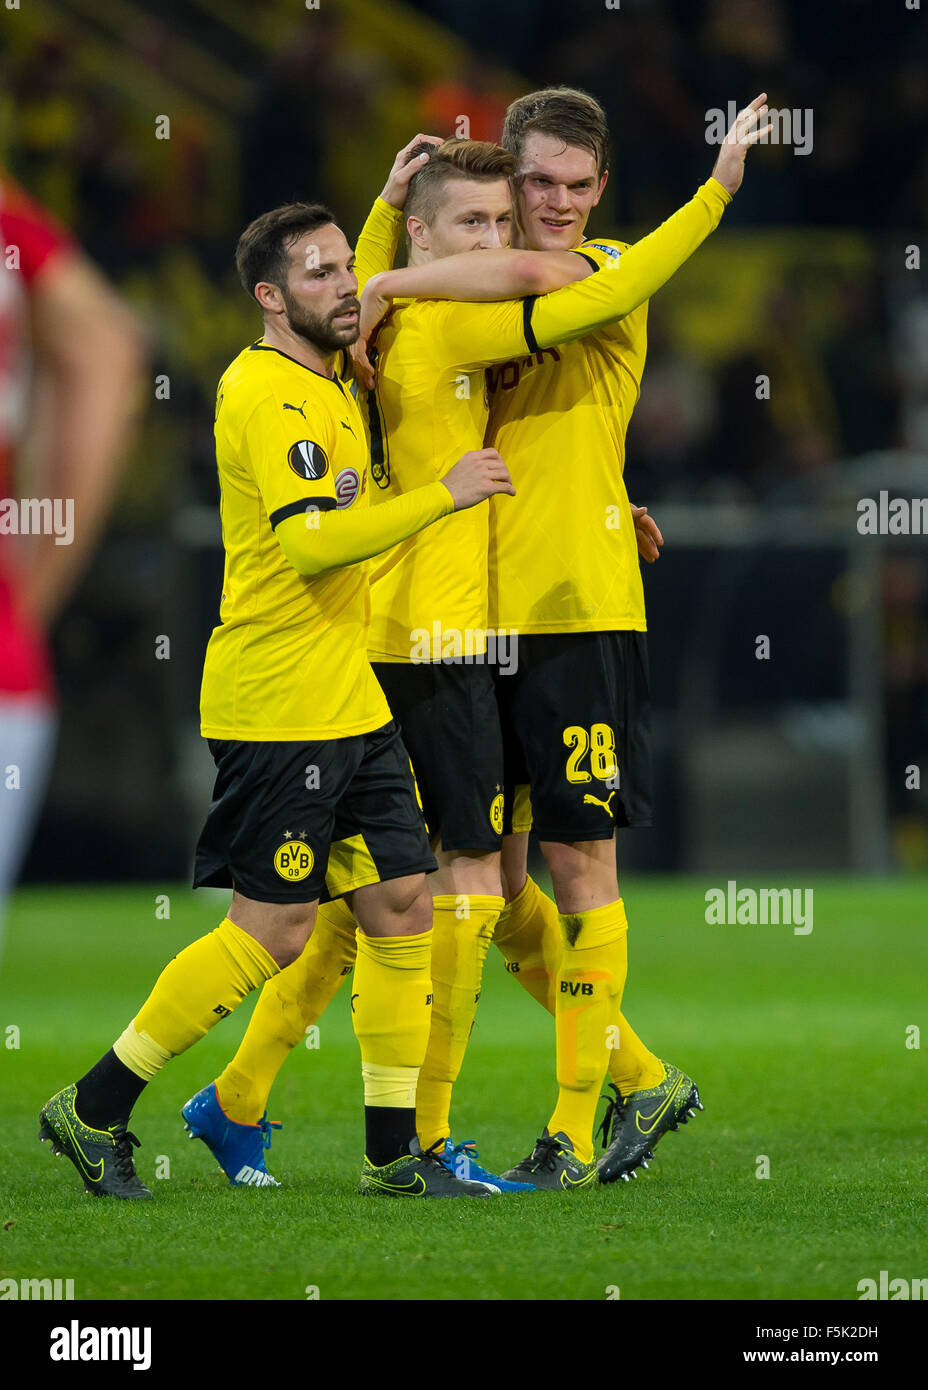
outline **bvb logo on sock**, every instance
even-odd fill
[[[493,830],[496,834],[501,835],[503,830],[503,823],[504,801],[503,794],[499,793],[494,798],[491,804],[490,811],[490,819]]]
[[[279,876],[290,883],[303,880],[311,873],[314,863],[314,855],[309,846],[301,840],[288,840],[279,846],[274,855],[274,867]]]

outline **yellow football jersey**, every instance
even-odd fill
[[[442,339],[435,340],[437,305],[397,305],[378,335],[378,385],[361,400],[371,454],[372,502],[387,501],[442,477],[465,451],[482,448],[488,410],[481,366],[467,373],[442,350]],[[444,650],[443,633],[453,642],[455,633],[477,653],[486,648],[488,514],[483,506],[451,515],[374,560],[369,569],[372,585],[372,622],[368,640],[371,660],[438,659]],[[355,267],[360,289],[375,272],[391,269],[403,223],[403,212],[376,198],[357,242]]]
[[[361,399],[370,446],[372,503],[389,499],[443,477],[465,452],[483,448],[487,411],[482,365],[465,367],[456,344],[445,331],[448,319],[473,306],[433,301],[398,302],[378,336],[377,386]],[[372,620],[368,643],[371,660],[439,659],[448,642],[461,641],[478,653],[486,650],[488,546],[488,508],[483,504],[448,516],[371,563]]]
[[[531,633],[646,629],[643,590],[633,520],[624,481],[625,433],[639,394],[646,353],[646,297],[626,315],[581,337],[574,332],[573,286],[538,300],[526,311],[529,352],[487,372],[490,415],[487,443],[496,447],[507,463],[517,494],[517,505],[510,508],[491,498],[489,616],[491,625]],[[657,289],[718,224],[731,195],[712,177],[659,229],[631,247],[611,239],[591,238],[576,248],[597,270],[579,285],[589,294],[604,297],[629,274],[633,258],[642,283],[654,271],[648,293]]]
[[[219,626],[214,629],[207,648],[201,694],[201,732],[206,737],[252,741],[294,741],[338,738],[373,730],[390,721],[389,708],[367,660],[367,633],[370,615],[369,588],[365,565],[346,565],[310,578],[302,577],[286,559],[273,528],[283,520],[314,507],[321,511],[369,506],[368,459],[363,425],[356,403],[339,378],[321,375],[260,341],[241,352],[224,374],[218,388],[215,429],[225,564]]]
[[[633,521],[623,477],[626,430],[639,393],[645,363],[647,303],[622,319],[581,339],[531,353],[487,371],[490,417],[487,439],[507,461],[519,501],[510,512],[491,498],[489,616],[493,625],[530,633],[646,628],[643,591]],[[605,276],[626,247],[624,243],[599,238],[577,248]]]

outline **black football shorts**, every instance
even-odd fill
[[[373,663],[373,667],[410,755],[430,836],[440,836],[442,849],[490,852],[500,849],[503,820],[503,746],[492,668],[486,662]]]
[[[647,636],[633,630],[558,634],[525,634],[518,638],[517,661],[513,674],[495,676],[504,747],[505,833],[534,830],[540,839],[567,843],[611,838],[616,828],[651,825],[652,788]]]
[[[429,844],[410,761],[394,720],[381,728],[361,735],[317,742],[260,742],[208,740],[218,770],[212,801],[196,852],[194,886],[231,887],[254,900],[276,903],[327,901],[369,884],[437,869]]]

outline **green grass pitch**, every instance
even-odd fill
[[[280,1074],[270,1115],[285,1122],[268,1157],[282,1190],[232,1190],[201,1143],[188,1141],[178,1114],[181,1104],[220,1070],[244,1029],[249,1003],[157,1078],[134,1112],[140,1175],[154,1188],[154,1202],[121,1204],[84,1197],[72,1166],[37,1142],[37,1112],[47,1096],[82,1073],[123,1029],[167,958],[221,919],[225,896],[173,891],[170,921],[156,919],[155,888],[24,890],[13,903],[0,987],[0,1277],[73,1278],[77,1299],[304,1299],[313,1287],[322,1299],[575,1299],[674,1299],[856,1298],[861,1278],[925,1276],[925,1182],[928,1163],[925,1051],[906,1045],[907,1028],[927,1025],[928,890],[918,881],[815,881],[814,931],[802,937],[783,926],[709,926],[704,922],[706,880],[637,880],[624,884],[631,925],[625,1012],[650,1046],[695,1076],[707,1108],[689,1126],[661,1141],[655,1164],[636,1181],[569,1196],[535,1194],[477,1202],[402,1202],[355,1196],[362,1138],[359,1063],[344,988],[322,1021],[318,1051],[299,1047]],[[524,1156],[547,1117],[554,1097],[552,1022],[505,973],[498,952],[491,951],[477,1024],[456,1094],[456,1138],[476,1138],[488,1164],[504,1166]],[[169,1159],[170,1177],[153,1181],[159,1156]],[[770,1177],[756,1176],[761,1154],[769,1159]]]

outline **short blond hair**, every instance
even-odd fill
[[[406,217],[415,216],[430,226],[440,209],[443,189],[452,180],[499,181],[511,179],[515,171],[515,161],[512,155],[495,142],[449,139],[438,147],[427,145],[417,147],[413,154],[429,153],[429,162],[411,177],[405,207]]]

